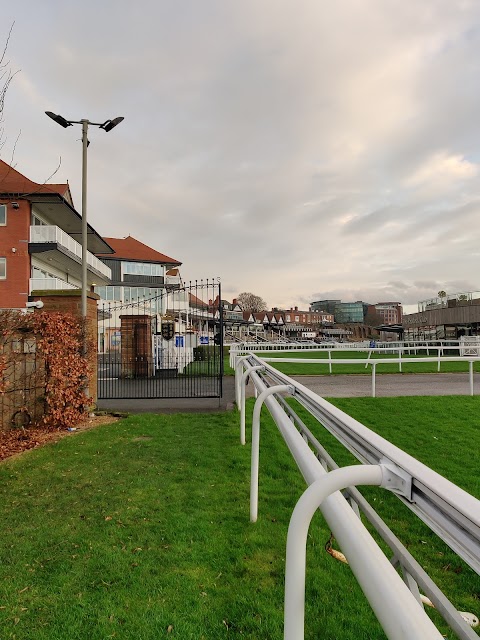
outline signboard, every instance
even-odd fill
[[[175,331],[175,324],[173,320],[163,320],[162,318],[161,330],[161,334],[164,339],[168,341],[169,340],[173,339]]]
[[[176,336],[175,339],[175,347],[184,347],[184,336]]]
[[[121,338],[121,332],[117,330],[115,330],[111,336],[111,345],[113,346],[117,346],[120,344]]]
[[[209,337],[207,336],[200,336],[200,345],[208,345],[209,343]]]

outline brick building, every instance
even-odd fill
[[[36,184],[0,159],[0,308],[25,308],[26,303],[35,291],[81,289],[81,268],[82,258],[81,235],[81,216],[74,208],[68,184]],[[111,276],[110,268],[95,257],[94,253],[113,253],[113,248],[88,224],[87,276],[89,289],[95,285],[109,283]]]

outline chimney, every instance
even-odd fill
[[[298,306],[295,306],[294,310],[297,311],[298,311]]]
[[[232,302],[233,305],[236,305],[237,304],[237,300],[235,297]]]

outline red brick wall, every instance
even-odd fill
[[[7,280],[0,280],[0,308],[24,308],[28,298],[30,271],[30,256],[28,252],[29,231],[31,212],[31,206],[29,202],[24,200],[17,200],[20,209],[16,210],[11,205],[11,200],[0,200],[0,204],[7,204],[7,226],[0,226],[0,257],[5,257],[7,261]]]

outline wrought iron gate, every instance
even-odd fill
[[[121,303],[113,301],[99,301],[98,318],[98,399],[222,397],[223,359],[223,314],[220,282],[199,280],[186,286],[178,285],[165,290],[158,297],[148,297],[148,287],[144,299]]]

